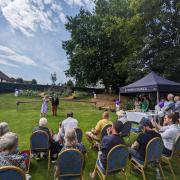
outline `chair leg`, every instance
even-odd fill
[[[144,170],[145,169],[141,168],[141,172],[143,177],[143,180],[146,180],[145,173],[144,174]]]
[[[164,180],[166,180],[162,167],[160,163],[157,165],[159,165],[160,171],[162,176]]]
[[[50,156],[51,154],[49,150],[48,155],[48,172],[50,169]]]
[[[173,176],[173,179],[175,180],[176,178],[175,174],[172,167],[171,163],[168,159],[168,164],[171,172]]]
[[[124,173],[125,180],[128,180],[127,175],[125,170],[123,170],[123,175]]]

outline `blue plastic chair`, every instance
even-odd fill
[[[130,134],[132,126],[132,123],[130,121],[126,121],[128,122],[124,123],[123,128],[120,135],[122,136],[120,137],[128,137],[130,141]]]
[[[95,171],[99,176],[102,180],[105,180],[107,176],[116,173],[123,172],[124,175],[126,180],[127,180],[127,177],[125,169],[127,160],[128,160],[129,153],[127,147],[124,145],[118,145],[114,147],[109,151],[107,158],[107,162],[106,169],[99,165],[98,159],[95,167]]]
[[[104,138],[102,137],[109,135],[107,133],[107,129],[113,126],[111,125],[113,124],[108,124],[104,126],[101,131],[100,141]]]
[[[172,152],[170,157],[163,155],[162,156],[162,161],[166,163],[169,167],[174,179],[176,179],[176,177],[173,169],[172,166],[171,162],[170,162],[173,157],[173,156],[175,153],[180,154],[180,134],[178,134],[178,135],[175,142]]]
[[[59,170],[59,177],[57,177],[61,180],[65,180],[80,179],[82,180],[83,178],[83,171],[84,157],[80,151],[76,149],[68,149],[63,151],[59,154],[57,162],[57,166]]]
[[[141,172],[143,176],[143,180],[147,180],[146,179],[145,175],[144,170],[147,166],[147,165],[151,163],[155,163],[159,165],[160,170],[164,180],[165,178],[161,164],[161,158],[162,152],[164,147],[162,139],[158,137],[151,139],[147,145],[146,148],[146,152],[145,159],[146,160],[142,161],[133,157],[131,159],[131,165],[132,165],[136,168]]]
[[[30,142],[30,148],[32,155],[35,151],[35,153],[43,152],[47,152],[48,154],[48,171],[50,168],[50,147],[49,136],[45,131],[40,130],[33,132],[33,134],[31,135]]]
[[[75,128],[76,133],[78,142],[79,143],[83,142],[82,141],[83,133],[81,129],[79,128]]]
[[[3,166],[5,167],[0,167],[0,180],[25,180],[26,178],[25,176],[25,172],[21,169],[19,167],[13,166]]]

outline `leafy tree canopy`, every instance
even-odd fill
[[[84,85],[95,84],[100,81],[102,81],[107,89],[110,85],[116,87],[125,83],[134,81],[152,70],[170,79],[179,81],[180,65],[180,4],[178,0],[120,0],[97,0],[96,2],[94,11],[90,12],[83,9],[74,17],[68,17],[68,21],[65,28],[70,32],[71,36],[70,40],[63,42],[63,48],[65,49],[69,62],[69,68],[66,72],[67,76],[75,78],[78,84]]]

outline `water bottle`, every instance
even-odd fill
[[[161,178],[161,176],[159,168],[156,168],[156,180],[160,180]]]

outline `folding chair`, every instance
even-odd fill
[[[83,133],[81,129],[79,128],[75,128],[76,133],[78,142],[79,143],[83,142],[82,141]]]
[[[146,168],[148,164],[152,163],[156,163],[158,164],[162,175],[164,180],[165,180],[165,178],[161,164],[161,157],[163,149],[164,146],[161,138],[157,137],[152,139],[151,139],[149,143],[148,143],[146,147],[146,152],[145,159],[146,160],[142,161],[136,158],[132,157],[131,160],[131,164],[141,172],[143,176],[143,180],[146,180],[145,173],[144,174],[144,169]]]
[[[25,176],[25,172],[21,169],[19,167],[13,166],[3,166],[5,167],[0,167],[0,180],[25,180],[26,178]]]
[[[123,129],[120,135],[122,137],[128,137],[130,142],[130,135],[132,124],[130,121],[126,121],[128,122],[124,123]]]
[[[124,175],[126,180],[127,180],[127,177],[125,169],[127,160],[128,160],[129,153],[127,147],[124,145],[118,145],[114,147],[109,151],[107,158],[107,162],[106,169],[103,168],[100,164],[99,160],[97,160],[95,168],[95,173],[98,174],[101,179],[101,180],[105,180],[109,175],[121,172],[123,172]]]
[[[59,173],[58,180],[73,179],[78,179],[83,180],[83,171],[84,157],[80,151],[76,149],[68,149],[63,151],[59,154],[57,162],[57,166],[59,170]]]
[[[175,153],[179,154],[180,152],[180,134],[179,134],[176,139],[172,152],[170,157],[163,155],[162,156],[162,161],[166,163],[168,164],[166,165],[168,165],[173,176],[173,179],[176,179],[175,173],[174,172],[170,161],[172,160],[173,156]]]
[[[50,145],[49,136],[45,131],[39,130],[37,131],[36,131],[31,135],[30,142],[30,148],[31,154],[35,153],[46,152],[48,153],[48,171],[50,168],[50,156],[51,154],[50,149]]]

